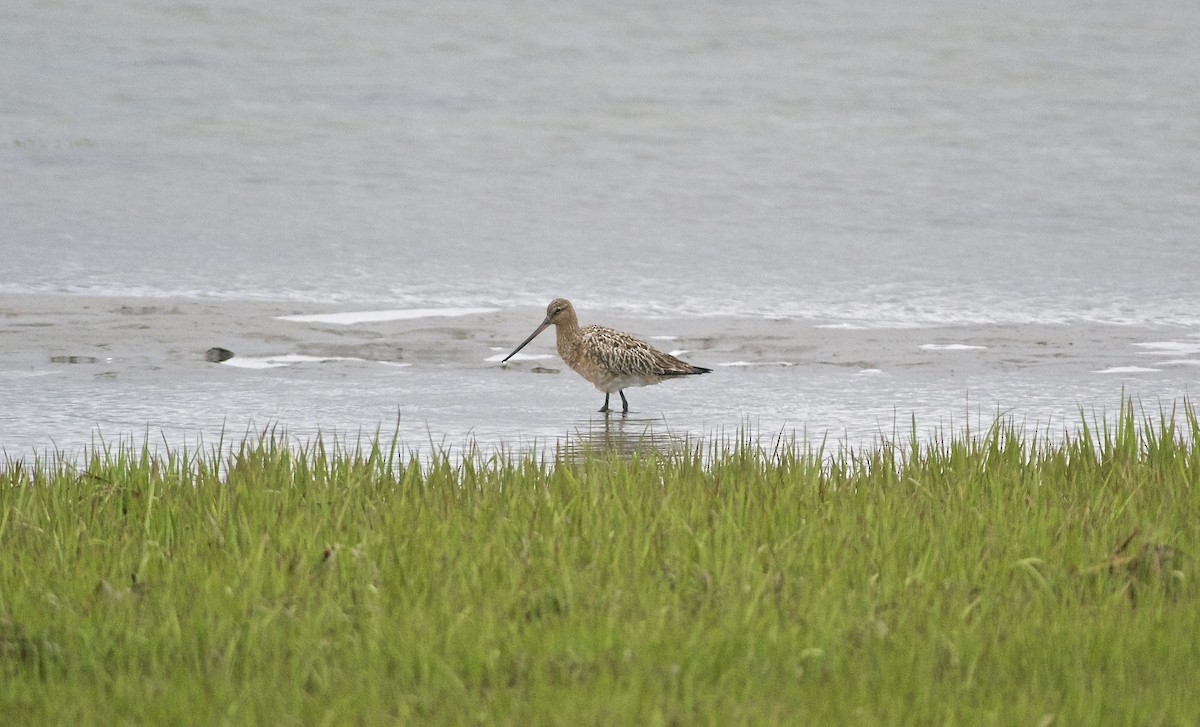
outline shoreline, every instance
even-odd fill
[[[498,363],[544,316],[540,308],[365,310],[361,305],[0,293],[0,396],[6,415],[0,425],[0,447],[9,453],[84,445],[98,432],[111,439],[150,430],[188,441],[271,422],[298,434],[387,430],[399,415],[405,441],[513,445],[568,436],[642,436],[646,431],[702,437],[752,424],[762,432],[804,432],[807,437],[862,440],[914,418],[923,431],[1004,411],[1028,422],[1075,420],[1079,411],[1111,410],[1120,396],[1132,396],[1150,407],[1186,398],[1200,371],[1200,332],[1174,327],[1091,324],[946,326],[934,328],[831,328],[824,322],[777,319],[621,317],[580,311],[583,324],[596,322],[629,331],[716,373],[701,380],[628,391],[636,414],[627,421],[601,419],[594,413],[602,397],[558,360],[549,332],[530,344],[521,360]],[[233,358],[215,364],[206,358],[215,347],[233,352]]]
[[[507,308],[411,308],[289,301],[261,301],[174,297],[164,298],[31,293],[0,293],[0,337],[5,363],[54,356],[110,356],[116,350],[151,356],[155,350],[171,359],[189,351],[200,354],[216,345],[240,355],[280,354],[279,347],[294,344],[294,354],[336,356],[354,347],[386,346],[387,339],[405,343],[404,352],[426,360],[472,362],[454,355],[465,341],[502,349],[519,341],[543,316],[540,308],[526,306]],[[798,365],[808,363],[846,364],[847,360],[876,358],[889,363],[913,364],[936,354],[980,354],[984,360],[1000,356],[1018,367],[1022,360],[1062,363],[1062,359],[1091,359],[1118,367],[1122,362],[1155,361],[1161,366],[1200,366],[1200,331],[1170,324],[1154,325],[1107,323],[996,323],[874,327],[786,318],[684,317],[605,315],[595,320],[583,311],[581,323],[600,323],[631,332],[666,350],[685,343],[693,355],[712,352],[715,365]]]

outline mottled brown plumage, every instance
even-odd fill
[[[557,350],[564,362],[606,395],[604,406],[598,411],[609,412],[609,395],[615,391],[621,396],[624,412],[628,412],[628,403],[623,392],[623,388],[652,385],[674,377],[708,373],[711,369],[694,366],[666,353],[657,350],[644,341],[624,332],[598,325],[579,326],[576,314],[571,303],[559,297],[548,305],[546,317],[540,326],[503,360],[508,360],[550,325],[556,325]]]

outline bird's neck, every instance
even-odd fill
[[[570,344],[579,334],[580,329],[577,318],[573,313],[569,313],[556,322],[556,341],[561,351],[564,344]]]

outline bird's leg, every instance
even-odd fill
[[[610,395],[607,391],[606,394],[605,401],[603,407],[599,410],[599,413],[607,413],[609,410],[609,397]]]
[[[619,394],[621,398],[623,404],[623,408],[622,413],[628,413],[629,407],[627,400],[623,392],[623,390],[619,390]]]

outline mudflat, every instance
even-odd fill
[[[9,451],[87,441],[97,430],[117,435],[159,430],[211,434],[214,427],[241,429],[249,423],[277,422],[293,431],[384,427],[400,413],[416,439],[479,436],[496,443],[589,428],[602,397],[556,358],[552,333],[544,334],[506,366],[498,362],[541,321],[545,311],[530,307],[407,309],[288,301],[0,294],[0,390],[6,414],[0,427],[0,443]],[[988,419],[999,410],[1023,419],[1062,418],[1082,409],[1110,409],[1126,394],[1154,406],[1186,397],[1200,367],[1200,334],[1187,328],[1096,323],[961,325],[872,329],[812,320],[722,317],[627,317],[594,310],[577,304],[581,324],[600,323],[625,330],[716,372],[702,381],[675,382],[627,392],[640,420],[664,420],[676,429],[699,435],[740,426],[841,433],[878,431],[888,419],[946,424],[973,402]]]

